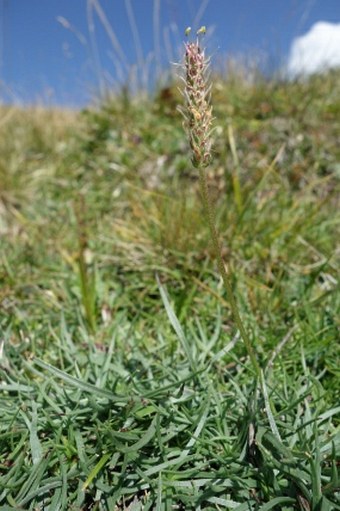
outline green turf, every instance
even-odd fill
[[[298,83],[267,82],[259,78],[252,85],[239,78],[214,79],[214,160],[208,172],[226,262],[233,271],[233,284],[239,307],[263,372],[262,382],[258,382],[237,332],[217,269],[202,210],[196,171],[191,168],[189,150],[176,106],[182,100],[175,85],[150,99],[134,99],[125,94],[106,100],[100,107],[80,113],[1,107],[0,140],[0,510],[61,510],[238,510],[332,511],[340,508],[339,460],[340,456],[339,313],[339,167],[338,121],[340,110],[339,72]]]

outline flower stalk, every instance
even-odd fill
[[[207,73],[210,59],[206,59],[204,50],[200,47],[198,37],[196,42],[186,42],[185,47],[185,84],[183,92],[185,100],[185,108],[180,110],[184,117],[184,125],[188,138],[191,150],[191,160],[194,167],[198,169],[201,195],[204,208],[209,227],[212,242],[218,266],[231,308],[234,320],[244,343],[256,375],[260,378],[261,370],[254,351],[248,334],[241,319],[228,274],[224,264],[218,233],[216,227],[214,210],[210,198],[206,172],[206,168],[212,160],[211,143],[212,108],[210,104],[210,90]]]

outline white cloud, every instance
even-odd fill
[[[287,65],[287,69],[289,76],[294,77],[301,75],[309,75],[315,73],[324,71],[331,68],[340,67],[340,23],[336,24],[320,21],[313,25],[307,33],[294,39],[289,54]]]

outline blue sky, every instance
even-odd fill
[[[0,96],[8,101],[20,101],[26,103],[38,101],[61,105],[80,106],[85,105],[104,83],[135,82],[131,70],[138,61],[138,69],[149,70],[149,80],[157,67],[177,57],[176,51],[180,46],[186,26],[206,25],[210,32],[206,42],[215,61],[229,55],[266,53],[272,63],[279,64],[285,59],[294,38],[306,32],[318,20],[340,23],[340,0],[0,0]]]

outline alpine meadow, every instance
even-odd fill
[[[81,111],[42,107],[0,105],[0,510],[92,511],[137,510],[340,511],[340,411],[339,288],[340,70],[289,81],[253,73],[251,78],[237,65],[227,73],[215,71],[204,48],[205,27],[197,32],[183,31],[183,59],[171,81],[146,94],[130,92],[126,86]]]

